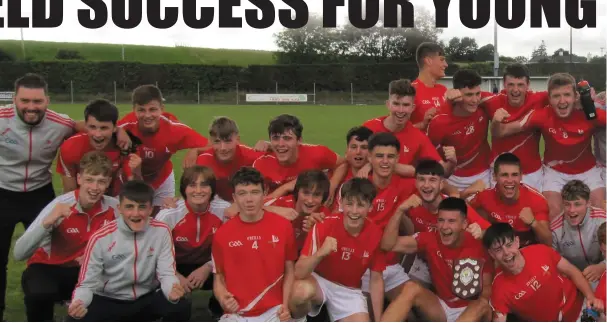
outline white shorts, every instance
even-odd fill
[[[549,167],[544,166],[544,178],[542,192],[548,191],[560,193],[563,187],[571,180],[581,180],[593,191],[600,188],[605,188],[605,182],[601,176],[601,170],[596,166],[586,172],[578,174],[567,174],[559,172]]]
[[[491,171],[488,169],[480,173],[472,176],[464,177],[452,175],[446,181],[451,185],[455,186],[459,190],[461,191],[467,188],[471,185],[478,180],[483,180],[485,184],[486,188],[489,188],[491,184]]]
[[[428,266],[426,262],[420,257],[416,255],[411,255],[416,257],[409,271],[408,276],[412,279],[422,283],[427,286],[432,286],[432,281]]]
[[[280,304],[270,309],[259,316],[255,316],[247,317],[236,314],[225,314],[221,316],[219,322],[279,322],[278,311]],[[291,320],[291,322],[305,322],[305,315],[302,319],[296,320]]]
[[[313,272],[312,275],[316,280],[320,288],[323,295],[321,304],[313,306],[309,314],[310,317],[315,317],[320,313],[322,306],[326,304],[328,313],[331,321],[337,321],[358,313],[368,313],[368,307],[366,298],[359,289],[354,289],[338,284],[332,282],[324,278]]]
[[[210,207],[209,211],[214,214],[218,216],[222,219],[222,222],[225,222],[227,220],[224,216],[224,212],[226,208],[227,208],[232,204],[224,200],[217,195],[216,194],[214,198],[210,203]]]
[[[385,292],[388,292],[399,286],[404,283],[410,279],[408,275],[404,271],[403,267],[399,264],[395,264],[393,265],[387,266],[383,272],[384,286]],[[369,293],[370,270],[368,268],[361,280],[362,284],[361,288],[364,293]]]
[[[457,308],[452,308],[447,305],[441,298],[438,298],[442,308],[445,314],[447,322],[455,322],[461,315],[465,310],[467,308],[466,306]]]
[[[155,191],[153,203],[153,206],[163,206],[165,198],[171,198],[175,197],[175,176],[173,170],[170,175],[165,180]]]
[[[543,180],[544,176],[544,172],[543,168],[541,168],[536,171],[532,173],[526,174],[523,175],[522,180],[521,182],[532,188],[533,188],[539,192],[542,192]],[[495,188],[496,182],[493,176],[493,171],[492,169],[491,182],[491,188]]]

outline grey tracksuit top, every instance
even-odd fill
[[[105,226],[92,235],[85,252],[77,286],[74,291],[72,301],[81,300],[85,306],[89,306],[94,294],[121,300],[135,300],[148,293],[155,291],[159,286],[167,299],[174,283],[179,283],[175,268],[174,247],[170,229],[166,224],[150,218],[143,232],[132,232],[121,216]]]

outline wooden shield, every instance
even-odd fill
[[[453,276],[452,291],[459,299],[475,299],[481,294],[483,286],[482,274],[484,263],[484,259],[462,258],[455,261],[453,265]]]

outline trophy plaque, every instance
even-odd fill
[[[454,295],[461,299],[475,299],[481,294],[483,286],[482,281],[482,275],[484,260],[480,259],[464,258],[462,259],[458,259],[454,262],[453,273],[452,292],[453,290]]]

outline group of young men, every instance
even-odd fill
[[[165,111],[161,91],[151,84],[138,87],[132,93],[133,111],[119,120],[118,108],[106,100],[94,100],[86,106],[82,122],[48,109],[49,101],[45,80],[31,73],[16,81],[14,104],[0,109],[0,211],[5,217],[0,244],[2,312],[6,285],[6,268],[14,226],[21,221],[27,229],[13,247],[14,258],[28,261],[21,280],[28,321],[53,321],[55,304],[67,304],[69,321],[191,320],[193,299],[190,295],[200,289],[213,290],[208,307],[220,321],[573,321],[591,318],[605,320],[605,94],[596,94],[597,118],[588,121],[580,105],[574,77],[557,73],[549,79],[547,92],[530,92],[528,70],[517,63],[504,69],[504,91],[496,95],[480,91],[481,77],[472,70],[459,70],[453,77],[452,90],[438,84],[447,66],[441,47],[426,42],[416,50],[420,74],[416,81],[399,80],[389,83],[388,114],[352,127],[347,133],[344,158],[327,147],[302,142],[303,126],[296,116],[283,113],[268,122],[269,141],[261,140],[252,148],[242,144],[235,120],[219,116],[210,123],[207,138]],[[64,192],[55,198],[49,170],[56,155]],[[176,179],[171,158],[179,150],[186,150],[181,178]],[[542,160],[539,139],[546,143]]]

